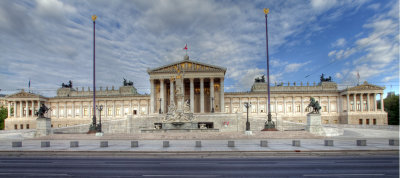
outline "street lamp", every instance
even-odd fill
[[[97,17],[98,16],[94,15],[92,16],[93,24],[93,109],[94,111],[92,120],[92,124],[89,129],[89,132],[87,133],[95,133],[97,129],[96,119],[95,104],[96,103],[95,98],[96,93],[95,80],[95,21]]]
[[[213,100],[214,102],[214,97],[210,98],[212,99],[212,108],[211,113],[214,113],[214,107]]]
[[[162,98],[159,98],[160,103],[159,114],[162,114],[161,107]]]
[[[99,105],[101,106],[96,106],[96,109],[99,110],[99,124],[97,126],[97,130],[98,132],[102,132],[101,116],[101,113],[103,109],[103,105]]]
[[[246,127],[246,131],[250,131],[250,124],[248,116],[249,114],[249,108],[251,107],[251,103],[245,102],[247,103],[244,103],[245,108],[246,106],[247,112],[247,116]]]

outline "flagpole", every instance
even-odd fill
[[[268,93],[268,119],[266,123],[265,121],[264,129],[261,131],[276,131],[275,124],[272,120],[270,102],[270,84],[269,67],[269,59],[268,42],[268,25],[267,21],[268,17],[269,9],[264,9],[266,26],[266,48],[267,66],[267,77],[268,89],[267,87]]]
[[[96,105],[95,95],[96,91],[95,82],[95,21],[97,17],[98,16],[94,15],[92,16],[93,24],[93,113],[92,124],[89,130],[89,133],[96,133],[97,129],[96,122],[96,110],[95,103]]]

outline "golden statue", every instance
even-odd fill
[[[267,14],[269,13],[269,8],[265,9],[264,7],[264,13]]]
[[[95,21],[97,17],[96,15],[92,15],[92,20]]]

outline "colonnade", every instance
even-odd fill
[[[341,96],[346,96],[347,112],[364,112],[364,108],[367,112],[374,111],[378,111],[377,106],[376,95],[378,94],[380,95],[381,111],[384,111],[384,104],[383,97],[383,93],[347,93],[344,95]],[[366,96],[366,105],[364,105],[364,96]],[[352,95],[352,99],[350,99],[350,95]],[[370,97],[372,97],[372,104]],[[359,106],[358,104],[357,100],[358,102],[359,100]],[[371,104],[373,105],[371,108]]]
[[[161,113],[166,113],[165,108],[166,109],[165,105],[175,104],[175,98],[176,84],[174,79],[150,79],[151,90],[150,103],[150,113],[157,113],[156,105],[156,87],[155,82],[159,80],[160,86],[160,95],[157,101],[161,101]],[[195,86],[194,81],[199,79],[200,91],[200,113],[205,113],[205,95],[204,80],[209,78],[210,83],[209,87],[210,95],[210,112],[214,106],[218,104],[215,101],[215,95],[214,84],[216,77],[203,77],[203,78],[185,78],[181,80],[185,81],[187,79],[189,80],[190,110],[194,113],[195,103],[196,103],[194,98],[195,92]],[[224,112],[224,77],[218,77],[219,81],[220,92],[219,96],[220,100],[219,103],[220,112]],[[170,90],[170,96],[169,103],[165,103],[166,95],[165,97],[166,91],[165,93],[166,89],[165,85],[169,82]],[[185,82],[183,83],[183,94],[185,97]]]
[[[41,101],[39,100],[9,100],[11,101],[7,101],[8,107],[8,118],[11,118],[11,105],[13,102],[13,118],[16,118],[18,113],[19,111],[19,115],[18,116],[21,118],[25,117],[26,118],[31,117],[35,117],[35,111],[39,110],[41,103]],[[24,113],[25,110],[25,115]]]

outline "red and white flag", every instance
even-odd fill
[[[185,50],[189,49],[187,47],[187,43],[183,49]]]

